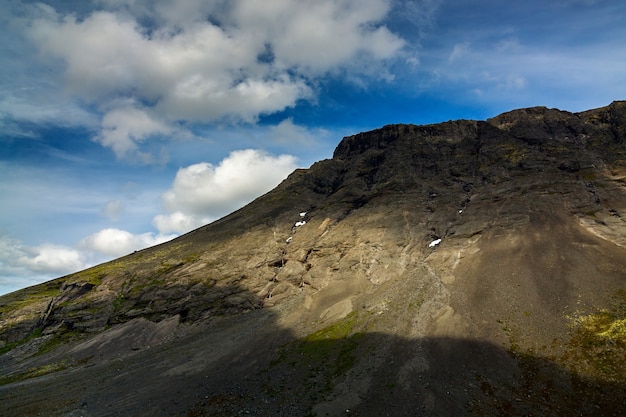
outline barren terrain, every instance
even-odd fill
[[[623,400],[626,396],[626,247],[626,103],[616,102],[607,107],[577,114],[543,108],[521,109],[484,122],[460,121],[428,126],[389,126],[343,139],[332,158],[291,174],[279,187],[228,217],[169,242],[88,270],[0,297],[0,414],[4,416],[222,416],[226,415],[287,416],[410,416],[509,415],[624,416]]]

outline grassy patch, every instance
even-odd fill
[[[303,342],[314,342],[326,340],[341,339],[347,337],[351,333],[358,318],[356,313],[352,312],[346,316],[346,317],[332,325],[322,329],[307,336],[303,339]]]
[[[293,352],[296,356],[302,358],[318,367],[317,371],[322,371],[329,377],[335,377],[341,375],[353,366],[355,362],[355,358],[351,353],[357,345],[358,339],[363,335],[359,334],[352,334],[353,330],[358,318],[357,314],[353,312],[341,320],[332,325],[317,331],[309,335],[297,342]]]
[[[36,367],[31,368],[24,372],[0,377],[0,385],[4,385],[29,379],[60,371],[65,369],[68,367],[66,363],[62,361],[57,363],[47,364]]]
[[[37,354],[40,355],[51,351],[62,345],[67,343],[77,338],[82,334],[80,331],[68,329],[63,326],[55,332],[53,336],[42,344],[39,348]]]
[[[40,336],[42,329],[38,328],[32,331],[27,337],[16,342],[6,344],[6,345],[1,348],[0,349],[0,355],[1,355],[12,350],[17,347],[30,341]]]
[[[35,303],[46,301],[60,294],[60,283],[56,281],[49,282],[20,290],[14,293],[8,294],[2,297],[2,301],[0,304],[0,315],[6,314],[18,310]]]
[[[573,321],[571,335],[567,345],[567,350],[561,359],[577,372],[604,380],[620,382],[626,382],[626,291],[622,290],[618,293],[615,305],[611,309],[600,310],[588,315],[576,317]]]
[[[270,370],[275,371],[293,373],[298,382],[295,384],[302,390],[302,394],[308,397],[313,401],[318,401],[322,399],[333,391],[337,378],[341,378],[352,368],[356,365],[358,358],[355,352],[364,333],[354,331],[358,320],[358,314],[353,312],[341,320],[329,326],[310,334],[302,339],[288,344],[282,350],[278,359],[271,363]],[[273,386],[266,387],[270,395],[280,395]]]

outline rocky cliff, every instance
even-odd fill
[[[172,241],[84,271],[0,297],[0,413],[4,415],[286,415],[622,415],[626,388],[626,220],[626,102],[615,102],[608,106],[576,114],[542,107],[516,110],[485,121],[457,121],[425,126],[393,125],[342,139],[332,158],[294,172],[278,187],[237,212]]]

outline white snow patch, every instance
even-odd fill
[[[298,227],[302,226],[306,224],[306,221],[300,221],[296,222],[294,226],[297,227]]]
[[[290,243],[292,240],[292,236],[290,236],[286,241],[286,243]]]
[[[305,217],[307,213],[308,212],[300,212],[299,214],[301,218]]]
[[[442,240],[442,239],[438,238],[440,239],[437,239],[433,241],[429,244],[429,248],[430,246],[431,248],[436,246],[440,244]]]

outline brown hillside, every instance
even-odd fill
[[[626,102],[614,102],[610,106],[577,114],[540,107],[512,111],[485,121],[458,121],[426,126],[394,125],[342,139],[332,159],[319,162],[307,170],[297,170],[277,188],[233,214],[172,241],[66,277],[0,297],[0,416],[216,416],[231,415],[284,416],[324,415],[392,416],[625,415],[626,365]]]

